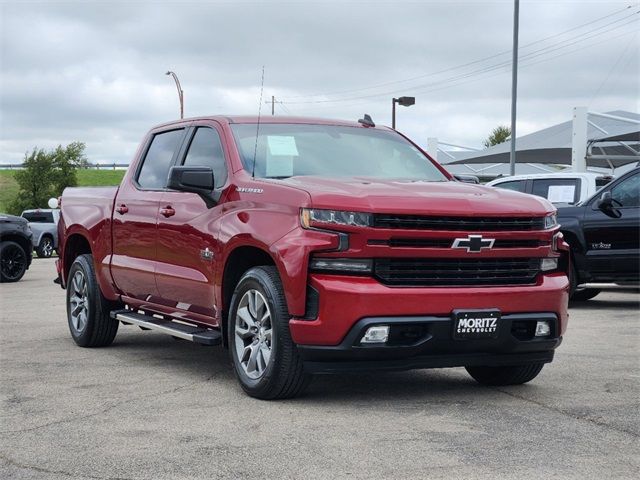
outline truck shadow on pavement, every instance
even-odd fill
[[[449,368],[386,372],[368,372],[353,374],[316,375],[307,389],[300,397],[285,401],[304,404],[313,403],[352,402],[383,403],[405,399],[413,401],[417,399],[431,403],[458,401],[463,397],[480,399],[484,396],[495,396],[496,390],[481,386],[468,376],[463,368]],[[217,347],[205,347],[184,341],[171,339],[163,335],[153,335],[142,333],[118,335],[114,343],[108,350],[126,362],[145,362],[141,368],[158,370],[154,375],[166,370],[167,377],[177,376],[190,382],[208,382],[212,390],[229,389],[241,393],[227,350]],[[532,384],[515,388],[522,389],[536,389]]]

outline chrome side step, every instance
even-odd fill
[[[222,335],[220,331],[201,327],[158,318],[134,312],[130,310],[123,309],[123,310],[112,311],[110,314],[111,318],[127,324],[137,325],[143,329],[153,330],[186,340],[205,345],[217,345],[221,343],[222,339]]]

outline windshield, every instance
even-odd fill
[[[428,181],[448,181],[445,175],[423,154],[414,146],[395,132],[344,126],[296,124],[260,124],[256,147],[257,124],[231,124],[245,170],[252,173],[255,150],[255,176],[263,178],[285,178],[293,176],[310,175],[332,177],[348,177],[359,176],[388,179],[410,179]]]

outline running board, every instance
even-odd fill
[[[126,324],[133,324],[145,329],[153,330],[196,343],[204,345],[217,345],[221,343],[222,337],[220,331],[176,322],[171,320],[161,319],[124,309],[110,312],[110,317]]]

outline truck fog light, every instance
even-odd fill
[[[553,257],[555,258],[543,258],[541,261],[541,265],[540,267],[543,272],[555,270],[558,268],[558,258]]]
[[[385,343],[388,339],[389,329],[389,325],[381,325],[377,326],[373,326],[368,328],[365,334],[362,338],[360,343]]]
[[[535,335],[537,337],[545,337],[550,335],[550,326],[548,321],[537,321]]]

